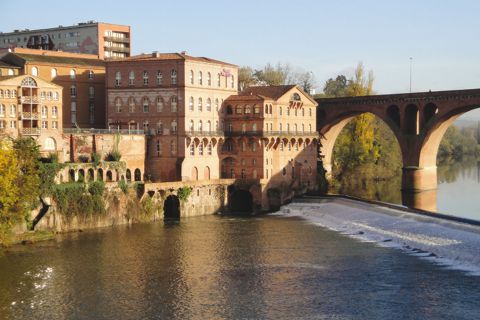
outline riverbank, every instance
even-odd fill
[[[284,207],[276,214],[284,216],[302,217],[318,225],[357,239],[361,241],[373,242],[381,246],[397,248],[406,252],[455,269],[464,270],[475,275],[480,275],[480,257],[477,252],[480,247],[480,226],[452,220],[438,218],[431,214],[420,214],[391,206],[387,206],[338,197],[318,197],[320,198],[300,199]]]

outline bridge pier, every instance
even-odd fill
[[[414,166],[407,166],[402,169],[403,172],[402,177],[402,191],[412,192],[416,192],[428,190],[435,190],[437,187],[437,167],[435,166],[428,167],[422,168]]]

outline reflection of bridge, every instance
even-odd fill
[[[403,168],[402,189],[412,191],[435,189],[437,185],[436,157],[439,145],[444,134],[451,123],[464,113],[480,107],[480,89],[447,91],[368,96],[362,97],[316,99],[319,105],[318,109],[317,122],[318,129],[323,136],[322,143],[322,153],[324,157],[324,163],[327,173],[331,171],[333,147],[336,139],[343,128],[353,117],[363,113],[370,112],[385,122],[395,135],[401,150],[403,162]]]

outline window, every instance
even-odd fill
[[[149,79],[148,75],[148,71],[143,71],[143,85],[146,86],[148,85]]]
[[[52,68],[51,71],[51,78],[53,79],[57,77],[57,70],[54,68]]]
[[[95,90],[93,86],[90,86],[89,89],[89,98],[92,99],[94,98],[95,94]]]
[[[143,100],[143,111],[144,113],[148,113],[149,111],[149,99],[146,97],[144,97]]]
[[[11,76],[14,75],[14,70],[12,69],[8,69],[7,74],[7,75]]]
[[[305,127],[303,123],[302,124],[302,133],[306,132],[305,131]]]
[[[121,75],[120,71],[117,71],[115,75],[115,86],[117,86],[117,87],[121,85]]]
[[[282,116],[282,108],[280,105],[279,110],[279,115]],[[267,107],[268,109],[268,106]]]
[[[157,71],[156,80],[156,84],[160,86],[161,84],[162,86],[163,80],[163,76],[161,71]]]
[[[171,99],[171,112],[177,112],[177,96],[172,96]]]
[[[203,131],[203,123],[201,119],[198,124],[198,131],[201,132]]]
[[[228,123],[228,132],[232,132],[233,131],[233,127],[232,123]]]
[[[0,98],[3,98],[4,94],[3,90],[1,88],[0,90]]]
[[[207,151],[208,155],[212,155],[212,145],[210,141],[207,146]]]
[[[250,114],[251,112],[251,107],[247,105],[246,107],[245,105],[245,108],[244,113],[246,114]]]
[[[156,144],[156,148],[157,156],[160,156],[161,154],[161,144],[159,140],[157,140]]]
[[[157,103],[156,101],[157,108],[157,112],[163,112],[164,102],[163,98],[159,96],[158,98],[157,96]]]
[[[281,142],[280,145],[280,151],[283,151],[284,149],[284,142]]]
[[[90,124],[94,124],[95,122],[95,104],[92,102],[90,102],[89,105],[89,122]]]
[[[209,119],[207,122],[207,126],[206,130],[207,132],[211,132],[211,122]]]
[[[231,78],[231,88],[234,88],[235,86],[234,75],[232,75]]]
[[[12,129],[16,129],[16,121],[15,120],[11,120],[10,123],[10,128]]]
[[[73,69],[71,69],[70,72],[70,77],[71,79],[75,79],[76,77],[76,71]]]
[[[252,126],[252,131],[255,132],[257,131],[257,124],[254,123]]]
[[[172,85],[177,84],[177,74],[176,70],[172,70],[171,73],[171,83]]]
[[[203,143],[200,143],[198,148],[199,150],[199,155],[202,156],[203,156],[203,150],[204,152],[203,147]]]
[[[190,154],[192,157],[195,153],[195,147],[193,141],[190,146]]]
[[[75,85],[72,85],[70,88],[70,94],[72,98],[75,98],[77,95],[77,90]]]
[[[16,98],[17,96],[17,92],[14,88],[11,92],[11,98]]]
[[[311,134],[312,131],[312,127],[310,123],[309,125],[309,131]]]
[[[74,124],[75,124],[77,119],[76,118],[76,102],[72,101],[71,104],[71,123]]]
[[[121,98],[117,97],[116,99],[115,97],[115,110],[118,114],[119,113],[122,111],[122,103]]]
[[[193,86],[194,82],[194,71],[192,70],[190,70],[190,77],[189,75],[190,84],[192,84]]]
[[[42,121],[42,129],[48,129],[48,121]]]
[[[52,112],[52,118],[57,118],[58,112],[58,108],[57,106],[53,106],[52,109],[51,114]]]
[[[217,86],[220,87],[221,85],[221,74],[219,74],[221,73],[217,74]]]
[[[297,110],[299,109],[295,109],[294,111],[294,115],[297,116]]]
[[[58,101],[59,99],[59,93],[55,91],[53,93],[53,100]]]
[[[5,116],[5,105],[1,104],[0,105],[0,116],[3,117]]]
[[[203,75],[201,71],[199,71],[199,85],[203,85]]]
[[[246,150],[246,145],[245,141],[242,141],[241,144],[241,148],[242,152],[245,152]]]
[[[302,113],[302,117],[305,116],[305,112],[304,108],[301,109]]]
[[[246,125],[244,122],[241,126],[241,130],[243,134],[244,133],[246,132]]]
[[[216,131],[220,130],[219,123],[218,119],[217,121],[216,119],[215,126],[215,130],[218,130]]]
[[[243,108],[241,106],[237,106],[236,109],[236,114],[242,114]]]
[[[170,144],[170,148],[172,156],[174,154],[176,154],[176,145],[175,141],[172,140]]]
[[[91,70],[89,70],[88,74],[88,78],[89,80],[93,80],[94,78],[94,72]]]
[[[177,124],[176,120],[173,120],[171,123],[171,131],[174,135],[177,131]]]
[[[253,140],[251,147],[252,145],[252,151],[255,152],[256,152],[257,146],[256,142],[254,141]]]
[[[135,75],[134,71],[130,71],[129,74],[129,86],[133,86],[134,84],[135,79]]]
[[[207,98],[206,107],[206,111],[211,111],[211,99],[209,98]]]
[[[198,101],[198,111],[201,111],[199,112],[203,111],[202,102],[202,98],[199,98]]]
[[[312,110],[313,109],[309,108],[309,115],[311,118],[312,114]]]
[[[286,115],[289,116],[290,116],[290,109],[287,107],[286,111]]]
[[[218,113],[219,109],[219,100],[217,99],[215,99],[215,109]]]
[[[287,130],[287,134],[288,133],[290,132],[290,125],[288,122],[286,126]]]
[[[54,129],[58,129],[58,122],[57,121],[53,121],[52,124],[52,128]]]
[[[189,109],[190,111],[194,111],[194,98],[192,97],[190,97],[189,102]]]
[[[210,86],[211,86],[211,74],[209,71],[207,74],[207,85]]]
[[[279,131],[282,132],[283,132],[282,129],[283,131],[282,127],[282,123],[280,123],[279,126]]]
[[[254,105],[253,111],[254,109],[254,114],[260,114],[260,107],[256,105]]]
[[[31,70],[31,75],[34,76],[38,76],[38,68],[36,67],[32,67]]]
[[[193,132],[194,130],[194,121],[192,120],[190,120],[189,124],[189,128],[190,132]]]
[[[10,98],[10,90],[6,89],[8,90],[5,90],[5,98]]]
[[[47,106],[42,106],[42,118],[46,118],[48,114],[48,110]]]
[[[10,117],[16,117],[16,105],[11,105],[10,108]]]
[[[297,133],[298,133],[298,128],[297,124],[294,124],[294,132]]]
[[[149,132],[149,124],[148,120],[144,120],[143,125],[143,127],[144,133],[148,134]]]
[[[160,119],[157,123],[157,134],[162,135],[163,133],[163,124],[161,120]]]
[[[134,97],[129,97],[128,103],[129,107],[129,113],[134,113],[135,111],[135,107],[136,103]]]

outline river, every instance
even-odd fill
[[[0,319],[387,319],[475,319],[480,313],[480,278],[440,266],[397,250],[355,240],[298,218],[276,216],[234,217],[209,216],[185,219],[176,224],[152,223],[66,235],[61,238],[31,246],[12,247],[0,259]]]
[[[371,200],[375,200],[415,207],[430,211],[438,212],[454,216],[472,219],[480,221],[480,202],[479,198],[480,190],[480,160],[473,158],[465,158],[461,160],[450,160],[439,163],[437,170],[438,189],[420,193],[412,194],[402,194],[401,189],[401,177],[385,181],[369,182],[360,187],[345,187],[334,190],[334,192],[358,197]]]

